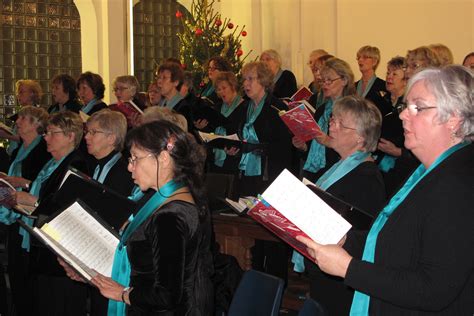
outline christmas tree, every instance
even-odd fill
[[[250,52],[243,56],[244,53],[241,47],[241,38],[246,36],[245,26],[240,27],[232,22],[230,18],[226,18],[222,19],[221,15],[212,8],[214,0],[209,1],[205,0],[193,0],[190,11],[190,15],[185,15],[179,11],[176,12],[176,18],[181,20],[183,27],[183,31],[177,35],[181,43],[180,53],[182,66],[185,70],[193,73],[195,85],[205,85],[207,78],[207,73],[206,64],[210,57],[219,56],[226,58],[231,65],[235,74],[239,75],[244,61]]]

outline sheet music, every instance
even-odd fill
[[[76,202],[40,229],[46,233],[65,248],[72,254],[89,267],[94,269],[104,275],[110,276],[112,267],[115,250],[119,242],[119,240]]]
[[[267,189],[262,196],[266,201],[297,226],[315,241],[322,244],[337,244],[352,226],[350,224],[287,170],[285,169]]]

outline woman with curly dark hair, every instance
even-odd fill
[[[102,100],[104,98],[105,86],[102,78],[100,75],[90,72],[85,72],[80,75],[77,81],[77,88],[79,97],[83,104],[81,111],[86,114],[91,115],[96,112],[108,107]]]
[[[202,179],[204,158],[198,144],[194,140],[178,127],[169,122],[159,121],[145,124],[130,131],[126,141],[130,148],[129,169],[136,184],[144,191],[151,189],[156,192],[137,213],[125,229],[116,252],[111,279],[100,274],[92,279],[93,283],[109,301],[109,315],[199,315],[211,315],[213,292],[210,277],[213,268],[210,250],[210,240],[211,228]]]

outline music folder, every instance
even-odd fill
[[[67,263],[87,281],[90,281],[98,272],[106,276],[110,277],[116,248],[119,242],[119,234],[93,210],[81,200],[77,200],[63,209],[60,210],[48,218],[41,226],[31,227],[20,220],[16,221],[31,234]]]
[[[78,199],[82,200],[86,204],[92,209],[115,230],[118,231],[130,216],[137,208],[137,203],[114,191],[108,187],[96,181],[84,174],[74,168],[70,168],[66,174],[58,192],[54,195],[54,202],[59,208],[63,208],[69,205]],[[40,202],[36,212],[40,214],[42,206]]]

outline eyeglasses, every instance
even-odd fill
[[[421,65],[417,63],[409,63],[411,64],[407,64],[402,67],[402,70],[405,71],[408,69],[412,69],[415,70],[421,67]]]
[[[334,124],[335,126],[339,128],[339,127],[350,130],[357,130],[356,128],[348,127],[343,124],[341,120],[337,118],[331,117],[330,119],[330,123]]]
[[[121,92],[125,90],[127,90],[130,88],[128,87],[117,87],[112,90],[115,92],[119,92],[117,91]]]
[[[403,111],[406,109],[408,109],[408,113],[411,115],[415,116],[420,112],[431,109],[435,109],[438,107],[432,106],[421,107],[414,104],[402,104],[400,108],[402,112]]]
[[[128,162],[133,166],[135,166],[137,162],[143,159],[145,159],[149,157],[155,156],[155,155],[151,153],[147,155],[142,157],[133,157],[133,156],[128,158]]]
[[[342,79],[342,77],[338,77],[338,78],[331,79],[327,78],[323,78],[321,79],[321,83],[324,84],[329,85],[336,81],[340,79]]]
[[[253,77],[255,76],[246,76],[242,78],[244,80],[242,81],[247,81],[252,82],[258,79],[258,77],[257,76]]]
[[[219,70],[219,71],[221,70],[217,67],[208,67],[208,70],[211,71]]]
[[[160,75],[156,77],[157,81],[159,80],[162,81],[171,80],[171,76],[168,76]]]
[[[50,136],[57,134],[63,133],[64,135],[64,131],[60,130],[58,131],[47,131],[42,134],[43,137]]]
[[[97,133],[102,134],[110,134],[110,132],[103,131],[99,130],[92,129],[90,130],[84,130],[84,135],[90,134],[91,136],[95,136]]]
[[[373,57],[365,55],[358,55],[356,58],[356,60],[363,59],[368,59],[373,58]]]

